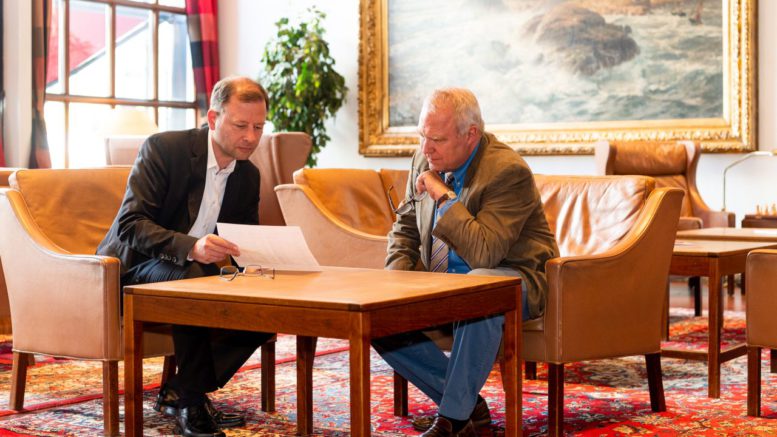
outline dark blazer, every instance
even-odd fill
[[[187,234],[197,217],[204,192],[208,153],[208,128],[168,132],[153,135],[144,142],[129,177],[125,196],[116,218],[106,236],[97,248],[97,254],[120,258],[122,275],[134,266],[154,258],[182,266],[187,263],[186,258],[197,239]],[[258,225],[259,173],[251,161],[236,161],[235,171],[228,178],[218,222]]]

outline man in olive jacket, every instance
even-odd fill
[[[487,275],[521,276],[523,289],[523,319],[537,318],[543,313],[547,291],[544,262],[558,255],[558,249],[545,217],[541,200],[529,167],[517,153],[484,130],[477,98],[468,89],[439,89],[425,100],[419,121],[420,147],[414,156],[405,199],[397,209],[397,218],[389,235],[386,269],[414,270],[420,261],[425,271]],[[377,339],[372,344],[392,367],[426,394],[439,406],[437,418],[417,418],[413,425],[427,436],[476,436],[475,427],[491,423],[487,404],[478,394],[493,366],[502,337],[504,317],[500,315],[455,323],[453,348],[449,359],[428,337],[419,332]]]

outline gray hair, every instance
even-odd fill
[[[233,95],[241,102],[265,102],[265,107],[269,109],[269,97],[266,90],[257,82],[247,77],[237,76],[231,76],[222,79],[215,84],[211,94],[210,107],[213,111],[221,112],[224,104],[228,102]]]
[[[433,113],[442,109],[449,109],[453,111],[456,121],[458,133],[462,136],[473,125],[478,129],[480,133],[484,133],[484,125],[478,101],[475,95],[470,90],[463,88],[441,88],[432,92],[424,101],[421,112],[421,121],[426,114]]]

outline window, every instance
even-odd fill
[[[198,117],[185,11],[185,0],[53,0],[48,60],[45,112],[52,166],[61,168],[99,166],[105,163],[104,138],[117,132],[109,132],[110,121],[116,111],[130,109],[143,112],[163,130],[194,128]]]

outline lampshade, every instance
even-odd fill
[[[107,119],[107,123],[105,129],[106,136],[141,135],[149,135],[159,131],[158,127],[144,110],[124,108],[119,108],[111,111]]]

